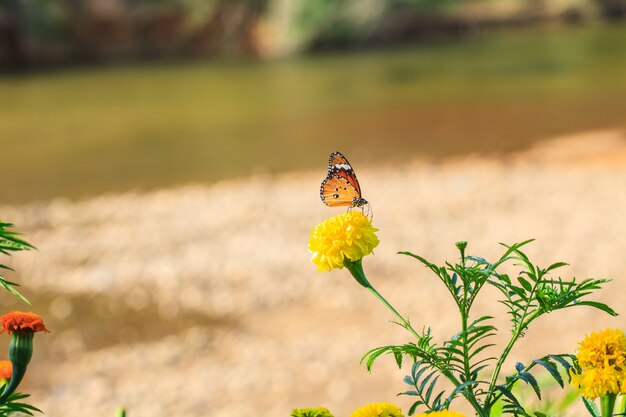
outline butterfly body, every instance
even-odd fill
[[[330,154],[328,165],[328,172],[326,177],[322,182],[320,189],[320,197],[323,203],[331,207],[335,207],[346,206],[350,208],[355,207],[361,207],[369,203],[362,198],[360,186],[352,167],[345,157],[340,153],[336,151]]]

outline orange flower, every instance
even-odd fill
[[[6,381],[10,380],[12,376],[13,370],[12,363],[8,360],[0,360],[0,381],[4,379]]]
[[[49,332],[45,326],[42,318],[38,315],[34,313],[14,311],[1,316],[0,317],[0,321],[2,322],[3,328],[0,333],[6,331],[9,335],[13,332],[30,332],[32,333],[42,331]]]

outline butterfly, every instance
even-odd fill
[[[328,172],[326,178],[322,181],[320,189],[320,197],[323,203],[331,207],[335,207],[346,206],[350,208],[357,207],[362,207],[368,204],[367,200],[362,198],[360,186],[352,167],[346,158],[339,152],[336,151],[331,153],[328,162]]]

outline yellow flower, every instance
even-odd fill
[[[601,332],[594,332],[579,343],[577,357],[581,370],[580,374],[570,371],[572,385],[586,398],[593,399],[600,397],[606,394],[626,394],[626,337],[621,330],[613,329],[607,329]]]
[[[572,371],[570,373],[572,378],[571,383],[579,392],[583,396],[590,399],[594,399],[602,396],[608,393],[616,394],[621,392],[626,394],[626,382],[623,372],[616,371],[614,367],[606,368],[591,368],[583,370],[581,374],[577,374]]]
[[[336,268],[340,269],[344,267],[344,260],[355,262],[372,252],[375,247],[380,243],[375,233],[378,229],[373,227],[370,219],[359,211],[350,211],[327,219],[314,228],[307,246],[312,254],[312,262],[317,265],[319,272]]]
[[[583,368],[593,367],[600,368],[611,366],[615,366],[624,370],[626,363],[626,336],[620,329],[607,329],[601,332],[594,332],[579,343],[577,356],[580,366]]]
[[[382,402],[384,403],[374,403],[363,406],[359,408],[352,413],[350,417],[404,417],[399,407],[393,404]]]
[[[426,413],[415,416],[416,417],[465,417],[465,416],[459,413],[453,411],[443,410],[441,411],[437,411],[426,414]]]

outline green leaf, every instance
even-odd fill
[[[548,361],[540,360],[534,360],[533,362],[543,367],[548,371],[561,387],[562,388],[564,388],[564,383],[562,378],[556,366],[552,363]]]
[[[568,263],[562,262],[557,262],[553,264],[546,268],[544,272],[548,272],[561,267],[569,265]]]
[[[597,302],[589,301],[578,301],[573,304],[574,305],[584,305],[596,308],[601,310],[607,313],[612,316],[617,316],[618,314],[612,309],[608,306],[606,304]]]
[[[471,385],[474,385],[476,382],[472,380],[463,383],[455,387],[454,389],[444,402],[444,405],[446,408],[459,393],[463,393],[465,388]]]
[[[527,280],[520,276],[520,277],[517,278],[520,283],[525,290],[530,292],[532,290],[532,286]]]
[[[437,411],[441,409],[441,399],[443,396],[445,392],[443,391],[441,391],[435,398],[432,403],[432,408]]]
[[[393,354],[397,365],[400,370],[402,367],[403,356],[401,351],[397,350],[393,350]]]
[[[361,365],[365,359],[366,361],[366,368],[370,373],[373,364],[376,359],[381,355],[387,351],[390,347],[386,346],[384,347],[375,348],[365,353],[363,357],[361,358],[360,363]]]
[[[523,300],[527,300],[526,294],[523,288],[513,285],[509,285],[508,288],[519,297]]]
[[[520,372],[518,377],[527,383],[532,387],[539,399],[541,399],[541,395],[539,386],[535,378],[528,372]]]
[[[437,372],[438,371],[433,371],[428,375],[421,381],[421,385],[418,387],[418,391],[423,392],[428,382]]]
[[[494,268],[498,266],[502,263],[509,259],[509,256],[523,246],[534,241],[536,239],[528,239],[528,240],[518,243],[516,243],[510,246],[503,243],[500,243],[500,245],[506,247],[507,251],[502,255],[499,261],[495,264],[494,263]]]
[[[424,264],[426,266],[432,270],[439,276],[439,267],[424,258],[420,256],[407,251],[400,251],[402,252],[398,252],[398,254],[406,255],[414,258],[418,260]]]
[[[430,403],[430,398],[438,380],[440,376],[437,376],[432,380],[426,393],[425,398],[428,403]]]
[[[415,413],[416,409],[418,406],[423,404],[423,402],[419,401],[417,401],[409,408],[408,415],[411,416]]]
[[[0,286],[4,288],[19,298],[23,301],[30,305],[30,301],[26,298],[14,288],[11,284],[16,285],[14,284],[9,282],[1,278],[0,279]]]
[[[501,385],[497,385],[494,389],[498,390],[503,393],[503,395],[509,399],[513,404],[514,405],[521,410],[525,410],[524,409],[521,405],[517,399],[505,386]]]
[[[584,397],[581,397],[582,400],[586,408],[593,417],[601,417],[600,412],[597,406],[593,400],[588,399]]]
[[[568,375],[569,375],[569,370],[574,367],[568,362],[560,355],[550,355],[550,359],[551,358],[555,361],[560,363],[563,367]]]

